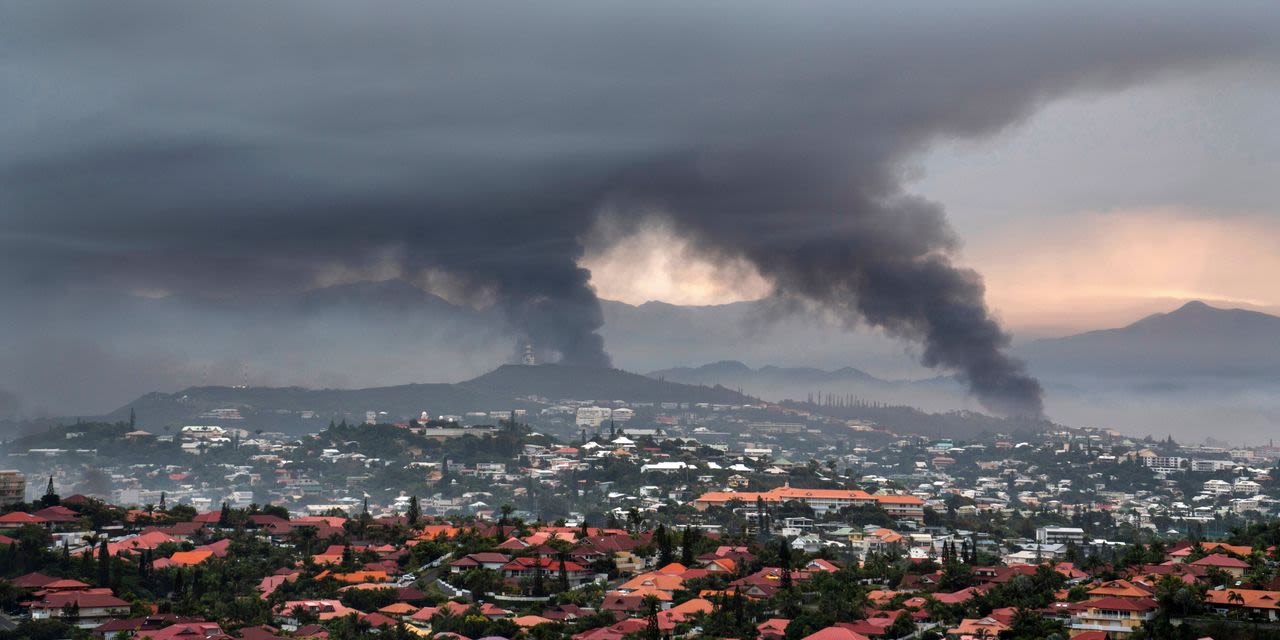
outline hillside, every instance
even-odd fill
[[[778,384],[792,385],[811,384],[819,385],[842,382],[871,383],[889,383],[857,369],[848,367],[832,371],[808,367],[781,367],[769,365],[754,369],[739,361],[727,360],[695,367],[679,367],[655,371],[647,374],[651,378],[674,381],[686,384],[719,384],[730,387]]]
[[[637,402],[678,402],[747,403],[754,399],[725,388],[664,381],[616,369],[600,369],[559,365],[505,365],[489,373],[457,385],[468,390],[505,397],[519,397],[533,394],[554,400],[567,399],[623,400]]]
[[[856,368],[848,367],[831,370],[807,367],[782,367],[770,365],[754,368],[738,361],[726,360],[695,367],[679,367],[654,371],[648,374],[651,378],[688,384],[720,385],[771,401],[794,400],[799,401],[826,396],[857,399],[871,402],[914,406],[929,411],[949,411],[974,408],[961,385],[951,377],[936,377],[923,380],[895,381],[881,379]]]
[[[1200,302],[1191,302],[1171,312],[1151,315],[1124,327],[1094,331],[1066,337],[1036,341],[1018,349],[1018,354],[1029,362],[1036,372],[1090,373],[1101,375],[1151,375],[1165,377],[1201,376],[1274,376],[1280,373],[1280,317],[1242,309],[1219,309]]]
[[[332,420],[362,421],[367,410],[386,412],[386,419],[399,420],[414,417],[424,410],[434,415],[535,407],[525,397],[538,396],[552,399],[619,400],[638,402],[686,402],[741,403],[752,399],[727,389],[665,382],[622,371],[553,365],[526,366],[509,364],[477,378],[454,384],[413,384],[361,389],[307,389],[299,387],[193,387],[174,393],[149,393],[104,417],[110,421],[127,420],[132,409],[142,429],[179,424],[237,424],[206,415],[214,409],[238,409],[245,425],[291,431],[316,430]],[[304,420],[301,412],[309,412],[314,416]]]

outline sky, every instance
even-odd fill
[[[1276,310],[1276,126],[1280,15],[1269,2],[1026,3],[994,0],[927,12],[900,3],[810,2],[609,3],[565,1],[550,4],[390,2],[376,9],[345,1],[219,4],[15,2],[0,12],[0,305],[0,398],[43,393],[42,406],[71,402],[96,379],[111,379],[94,397],[125,392],[120,380],[190,379],[194,372],[244,370],[234,362],[358,385],[380,366],[405,357],[371,335],[309,361],[310,347],[266,332],[337,327],[359,337],[359,313],[323,321],[313,293],[334,287],[372,317],[411,307],[369,305],[357,285],[390,282],[485,311],[484,360],[516,357],[529,344],[546,360],[591,366],[612,365],[600,299],[704,304],[765,297],[779,315],[829,317],[851,334],[873,332],[897,340],[928,370],[958,377],[983,407],[1001,414],[1040,414],[1044,389],[1009,352],[1015,340],[1116,323],[1191,298]],[[452,340],[450,360],[466,360],[464,341]]]
[[[1053,103],[996,135],[976,140],[941,140],[912,159],[910,188],[946,205],[948,216],[962,241],[962,260],[985,276],[988,303],[1018,337],[1027,339],[1116,326],[1195,300],[1280,314],[1280,183],[1280,128],[1274,124],[1280,109],[1280,78],[1274,66],[1251,61],[1182,74],[1172,74],[1125,89],[1070,97]],[[598,244],[585,258],[601,296],[637,304],[656,299],[681,304],[720,304],[768,296],[771,284],[745,264],[724,265],[698,259],[672,230],[657,224],[619,244]]]

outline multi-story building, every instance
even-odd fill
[[[603,407],[590,406],[588,407],[581,407],[576,410],[575,419],[576,426],[580,427],[599,428],[606,420],[610,419],[612,413],[611,409]]]
[[[818,515],[852,506],[880,505],[891,517],[923,521],[923,500],[915,496],[903,495],[874,495],[858,490],[804,489],[783,486],[764,492],[709,492],[696,499],[693,504],[696,509],[704,510],[712,506],[723,506],[733,501],[740,501],[746,506],[753,506],[758,499],[768,504],[776,505],[791,501],[800,502],[810,507]]]
[[[1085,535],[1083,529],[1074,527],[1065,527],[1047,526],[1036,529],[1036,542],[1040,544],[1073,544],[1080,545],[1084,543],[1085,539]]]
[[[1194,472],[1213,472],[1232,469],[1236,466],[1235,462],[1230,460],[1210,459],[1193,459],[1191,462],[1191,470]]]
[[[2,470],[0,473],[0,506],[8,506],[26,501],[26,478],[21,472],[14,470]]]
[[[1147,467],[1160,472],[1174,472],[1183,470],[1184,463],[1189,463],[1186,458],[1175,456],[1143,456],[1141,459]]]

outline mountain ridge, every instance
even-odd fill
[[[1256,311],[1215,307],[1200,301],[1191,301],[1169,312],[1151,314],[1125,326],[1039,340],[1017,348],[1015,353],[1028,361],[1035,372],[1086,372],[1160,375],[1168,377],[1191,375],[1257,376],[1280,373],[1280,317]]]

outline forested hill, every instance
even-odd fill
[[[822,404],[807,402],[785,401],[783,405],[844,420],[861,420],[900,434],[914,434],[929,437],[956,438],[970,438],[983,434],[1031,435],[1051,429],[1063,428],[1045,419],[1011,418],[1001,418],[970,411],[931,413],[912,407],[859,402],[844,404]]]
[[[451,384],[414,384],[351,390],[262,387],[194,387],[173,393],[149,393],[104,417],[108,421],[126,421],[133,411],[139,427],[149,429],[178,424],[220,424],[292,431],[318,431],[332,420],[362,422],[366,411],[386,412],[380,419],[396,421],[415,417],[425,410],[434,415],[540,407],[528,399],[531,395],[553,401],[564,399],[641,402],[697,402],[738,404],[750,402],[754,399],[722,387],[689,385],[661,381],[620,370],[550,365],[507,365],[472,380]],[[228,421],[212,412],[233,408],[239,412],[240,421]]]

